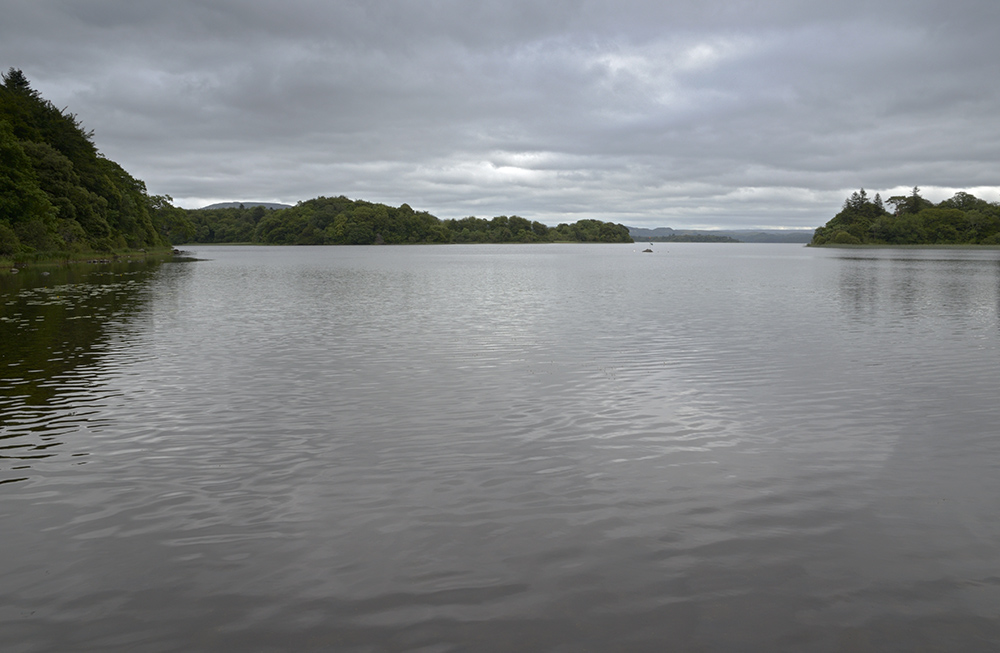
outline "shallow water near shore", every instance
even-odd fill
[[[191,261],[124,264],[0,279],[0,650],[22,653],[48,651],[950,651],[1000,648],[1000,400],[1000,250],[835,250],[786,245],[661,244],[637,245],[507,245],[380,247],[190,247]]]

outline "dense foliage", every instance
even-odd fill
[[[621,225],[593,220],[581,220],[573,224],[561,224],[554,228],[516,216],[500,216],[488,220],[474,217],[442,221],[427,212],[416,211],[406,204],[396,207],[341,197],[315,198],[286,209],[272,210],[259,206],[185,211],[186,221],[175,219],[176,229],[168,229],[168,236],[173,243],[192,241],[206,243],[258,243],[292,245],[345,245],[368,244],[553,242],[564,241],[587,242],[632,242],[627,228]]]
[[[823,227],[816,229],[811,245],[876,244],[911,245],[926,244],[963,244],[1000,245],[1000,204],[987,202],[962,191],[936,205],[920,196],[918,187],[914,187],[910,195],[890,197],[884,204],[879,195],[870,200],[863,189],[854,193],[846,200],[841,211]]]
[[[0,89],[0,256],[10,257],[30,253],[108,252],[165,245],[158,223],[161,217],[183,219],[169,204],[169,198],[148,196],[144,183],[129,175],[121,166],[101,155],[92,141],[93,134],[83,129],[75,115],[59,109],[33,89],[21,71],[11,68],[2,78]]]

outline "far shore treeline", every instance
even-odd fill
[[[426,212],[414,210],[406,204],[396,207],[341,197],[317,197],[286,209],[272,210],[259,206],[182,211],[171,224],[181,226],[185,220],[190,223],[167,235],[172,242],[281,244],[286,245],[352,245],[375,244],[584,242],[633,242],[626,226],[594,220],[584,220],[552,227],[517,216],[501,216],[490,219],[471,217],[460,219],[441,220]]]
[[[864,189],[853,193],[845,202],[840,212],[824,226],[817,229],[810,245],[1000,245],[1000,203],[985,201],[965,192],[958,192],[951,198],[935,204],[922,197],[915,186],[909,195],[889,197],[884,203],[879,194],[870,199]]]
[[[93,133],[84,129],[75,115],[42,98],[19,69],[9,68],[0,85],[0,259],[15,263],[34,260],[82,258],[96,254],[101,258],[141,251],[167,250],[170,245],[188,242],[225,243],[237,242],[300,245],[329,244],[527,242],[577,241],[582,242],[633,242],[626,226],[593,220],[583,220],[553,228],[517,216],[482,219],[441,220],[426,212],[415,211],[405,204],[397,208],[343,197],[312,199],[286,209],[274,211],[258,207],[188,211],[174,206],[168,195],[149,195],[143,182],[131,176],[120,165],[100,154],[93,141]]]

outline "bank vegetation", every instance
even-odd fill
[[[489,219],[473,217],[441,220],[427,212],[414,210],[407,203],[397,207],[340,197],[320,197],[302,202],[290,208],[273,210],[257,206],[179,211],[183,214],[171,221],[177,228],[167,235],[172,243],[247,243],[293,245],[361,245],[384,244],[579,242],[633,242],[626,226],[594,220],[582,220],[553,227],[517,216],[499,216]]]
[[[845,202],[840,212],[825,225],[816,230],[810,245],[985,245],[1000,246],[1000,204],[980,199],[966,192],[958,192],[952,197],[936,204],[922,197],[917,186],[908,195],[891,197],[884,202],[878,193],[870,199],[864,189],[853,193]]]

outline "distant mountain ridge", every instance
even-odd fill
[[[631,236],[635,241],[653,239],[670,239],[683,236],[708,236],[728,238],[741,242],[748,243],[809,243],[815,231],[811,229],[769,230],[754,229],[738,230],[677,230],[667,227],[661,227],[653,229],[627,227]]]
[[[237,208],[243,207],[248,208],[259,206],[272,210],[291,208],[291,205],[278,203],[258,202],[222,202],[203,207],[202,210]]]

